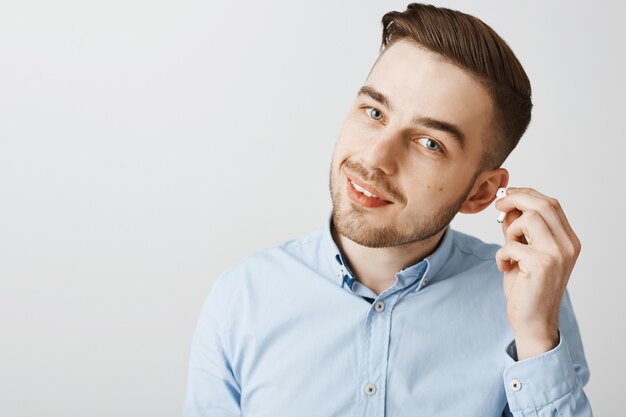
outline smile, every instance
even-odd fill
[[[368,191],[357,184],[353,181],[350,180],[351,183],[356,190],[364,194],[369,197],[378,198],[378,196]]]
[[[381,207],[391,204],[393,203],[382,198],[363,187],[348,177],[346,183],[348,197],[354,202],[364,207],[370,208]]]

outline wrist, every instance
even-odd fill
[[[556,332],[540,335],[515,335],[515,342],[518,360],[523,360],[549,351],[557,347],[560,341],[560,335],[557,329]]]

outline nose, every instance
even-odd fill
[[[388,175],[394,175],[397,171],[397,165],[399,158],[401,158],[404,152],[402,148],[404,141],[400,132],[394,131],[385,133],[381,132],[371,137],[367,145],[362,152],[362,160],[364,164],[372,169],[378,168]]]

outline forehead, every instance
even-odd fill
[[[441,56],[425,49],[408,40],[399,40],[385,50],[372,69],[366,83],[390,98],[394,111],[394,117],[408,120],[415,115],[428,117],[449,122],[460,127],[470,143],[477,141],[486,133],[492,112],[492,100],[484,86],[464,70],[457,66],[444,60]]]

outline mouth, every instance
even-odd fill
[[[382,196],[380,192],[373,187],[364,184],[353,178],[347,177],[346,184],[348,197],[353,201],[364,207],[372,208],[385,206],[393,203]]]

